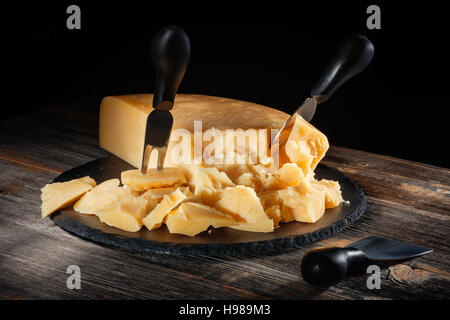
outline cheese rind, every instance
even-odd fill
[[[41,214],[42,218],[46,217],[57,210],[67,206],[71,204],[77,200],[96,185],[95,180],[87,176],[80,178],[65,182],[59,182],[48,184],[41,189],[41,198],[42,202],[41,207]]]
[[[211,226],[214,228],[229,227],[237,224],[237,222],[229,215],[223,213],[211,207],[198,203],[187,202],[181,204],[177,209],[169,213],[165,223],[170,233],[176,233],[190,236],[194,236],[206,230]]]

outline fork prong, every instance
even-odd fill
[[[158,157],[157,170],[162,170],[164,165],[165,156],[166,156],[167,147],[165,146],[163,147],[158,147],[156,148],[158,152]]]
[[[144,148],[144,153],[142,161],[141,170],[141,172],[142,174],[146,174],[149,161],[151,153],[153,149],[153,146],[147,144]]]

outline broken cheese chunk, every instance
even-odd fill
[[[171,167],[167,167],[162,170],[152,169],[147,170],[146,174],[142,174],[141,170],[129,170],[121,172],[121,178],[122,184],[126,185],[133,190],[138,191],[142,191],[154,188],[169,187],[177,185],[186,183],[186,179],[181,170],[177,168]]]
[[[194,236],[206,230],[211,226],[215,228],[228,227],[238,224],[231,216],[214,209],[214,208],[198,203],[187,202],[181,204],[177,209],[169,213],[165,223],[170,233],[176,233],[190,236]]]
[[[333,208],[339,205],[344,201],[341,192],[340,186],[338,182],[330,180],[323,179],[316,183],[316,187],[320,188],[322,187],[325,192],[325,208],[328,209]]]
[[[140,230],[143,224],[143,219],[157,204],[157,200],[149,200],[142,196],[134,196],[132,193],[122,194],[119,201],[114,203],[111,205],[96,212],[96,214],[100,220],[108,225],[130,232],[136,232]]]
[[[131,190],[119,186],[120,182],[119,179],[111,179],[103,182],[96,186],[88,192],[81,197],[74,205],[74,210],[84,214],[94,214],[100,210],[114,203],[119,201],[119,199],[125,197]]]
[[[234,186],[234,184],[228,177],[225,173],[221,172],[215,167],[205,167],[194,165],[189,165],[185,166],[181,166],[182,170],[185,175],[190,180],[189,184],[194,190],[195,196],[199,198],[205,204],[213,206],[218,199],[219,191],[224,188]]]
[[[280,147],[279,156],[280,165],[291,162],[297,164],[303,171],[305,175],[311,172],[313,172],[317,165],[324,156],[329,147],[328,139],[325,135],[305,120],[300,115],[295,114],[296,119],[285,144]]]
[[[233,226],[231,227],[240,230],[256,232],[272,232],[274,229],[274,222],[266,215],[259,199],[253,189],[244,186],[227,187],[220,195],[220,199],[216,202],[215,207],[219,210],[231,215],[236,218],[241,220],[237,226]]]
[[[67,206],[77,200],[96,185],[95,180],[87,176],[80,178],[65,182],[57,182],[48,184],[41,189],[41,198],[42,202],[41,207],[41,214],[42,218],[46,217],[57,210]]]
[[[178,188],[177,190],[169,194],[164,195],[163,199],[161,201],[143,220],[143,222],[148,229],[153,230],[159,228],[162,224],[167,214],[176,208],[180,204],[188,198],[192,197],[192,193],[190,192],[188,188]]]
[[[144,192],[142,195],[147,198],[153,199],[159,201],[163,199],[164,195],[169,194],[175,191],[179,187],[166,187],[164,188],[156,188],[150,189]]]
[[[292,215],[296,221],[310,223],[314,223],[321,218],[325,211],[325,191],[320,188],[316,188],[307,181],[303,181],[298,187],[291,187],[278,191],[282,204],[285,216]]]
[[[293,186],[297,186],[302,180],[305,176],[301,168],[300,169],[296,163],[286,163],[276,172],[275,176],[281,184],[285,187]]]

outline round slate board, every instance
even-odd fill
[[[210,233],[206,231],[194,237],[174,234],[170,234],[165,226],[153,231],[149,231],[144,227],[138,232],[127,232],[101,223],[96,216],[84,215],[74,211],[71,207],[56,212],[51,215],[51,219],[58,225],[65,230],[83,238],[100,244],[116,248],[136,252],[145,252],[175,254],[223,255],[230,254],[255,254],[279,252],[303,246],[318,240],[331,236],[347,227],[362,215],[366,207],[366,199],[362,190],[351,180],[341,173],[329,167],[319,165],[316,169],[316,178],[335,180],[339,181],[344,199],[350,202],[332,209],[328,209],[320,220],[313,224],[296,222],[282,223],[278,229],[271,233],[257,233],[241,231],[228,228],[212,229]],[[53,182],[62,182],[90,175],[98,184],[110,178],[120,178],[120,172],[134,168],[116,157],[112,156],[92,161],[69,170],[56,177]]]

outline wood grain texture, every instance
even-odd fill
[[[348,229],[330,238],[293,252],[263,256],[227,256],[222,258],[199,256],[174,256],[151,254],[134,254],[100,246],[83,240],[62,230],[49,220],[40,218],[40,188],[63,171],[108,154],[97,146],[99,100],[93,100],[53,107],[0,122],[0,299],[111,299],[377,299],[448,299],[450,295],[450,258],[449,254],[450,214],[450,170],[380,155],[332,146],[323,162],[345,173],[362,187],[368,198],[368,207],[364,216]],[[312,287],[303,281],[299,270],[302,254],[313,247],[334,245],[341,246],[374,234],[383,235],[433,248],[434,252],[418,259],[382,269],[381,289],[368,290],[366,285],[367,275],[349,278],[337,285],[325,290]],[[68,265],[78,265],[81,269],[81,290],[69,290],[66,286]]]

